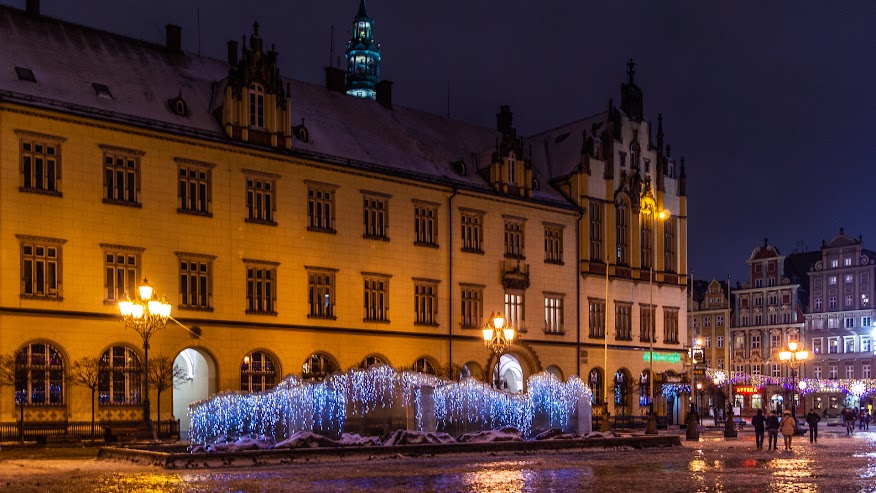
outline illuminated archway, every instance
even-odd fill
[[[187,439],[190,426],[188,414],[188,408],[191,403],[203,400],[217,392],[217,369],[215,360],[211,354],[202,348],[185,348],[176,357],[174,363],[185,371],[185,381],[176,388],[172,389],[173,397],[173,416],[180,421],[180,439]]]

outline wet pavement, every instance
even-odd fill
[[[832,429],[821,436],[817,445],[797,437],[792,451],[755,451],[753,434],[743,432],[738,439],[725,440],[716,432],[705,433],[699,442],[683,441],[683,446],[660,449],[563,451],[526,454],[508,453],[485,455],[466,454],[423,457],[400,456],[367,460],[334,460],[257,468],[239,468],[169,471],[153,467],[93,460],[94,449],[16,451],[7,449],[0,451],[0,492],[175,492],[372,492],[555,492],[709,492],[732,491],[763,492],[876,492],[876,431],[858,433],[849,437]]]

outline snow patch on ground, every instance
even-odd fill
[[[522,432],[516,428],[510,426],[506,426],[498,430],[486,430],[462,435],[458,438],[458,442],[463,443],[482,443],[491,442],[514,441],[525,441]]]

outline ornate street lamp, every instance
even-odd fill
[[[788,350],[779,352],[779,359],[785,362],[789,366],[792,378],[791,391],[791,407],[792,415],[796,417],[796,404],[797,386],[796,384],[797,370],[802,363],[808,358],[809,354],[797,341],[790,341],[788,344]]]
[[[119,310],[125,323],[126,328],[132,329],[140,335],[143,341],[144,357],[144,367],[145,377],[143,381],[144,390],[143,395],[143,421],[139,430],[141,438],[149,438],[152,434],[152,426],[150,413],[149,388],[149,359],[148,354],[150,337],[156,332],[165,328],[171,313],[171,305],[163,298],[159,300],[154,294],[153,289],[144,277],[143,284],[138,287],[138,295],[134,300],[126,295],[127,300],[119,302]]]
[[[485,346],[491,350],[496,356],[496,376],[493,382],[494,388],[498,388],[499,379],[499,366],[501,355],[513,344],[516,334],[516,329],[508,323],[506,318],[500,312],[494,312],[483,326],[482,333]]]

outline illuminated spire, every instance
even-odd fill
[[[368,16],[364,0],[360,0],[359,9],[352,25],[352,38],[348,41],[346,50],[347,70],[347,94],[359,97],[375,99],[376,93],[375,88],[379,78],[380,48],[379,44],[374,42],[373,35],[373,20]]]

